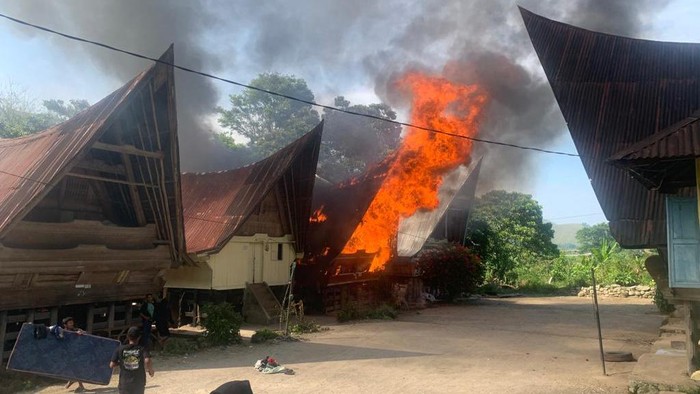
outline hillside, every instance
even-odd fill
[[[553,224],[554,236],[553,243],[557,245],[562,250],[568,250],[577,249],[576,232],[585,226],[581,223],[570,223],[568,224]]]

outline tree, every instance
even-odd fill
[[[380,120],[348,114],[337,111],[325,109],[323,114],[325,122],[324,129],[324,138],[319,159],[319,172],[325,178],[335,182],[339,182],[351,177],[356,176],[366,171],[367,167],[384,159],[388,153],[396,148],[400,140],[401,126]],[[396,120],[396,114],[391,107],[385,104],[353,105],[342,96],[337,96],[334,102],[335,107],[342,109],[389,119]]]
[[[249,145],[259,157],[264,157],[287,145],[310,130],[320,122],[318,113],[308,104],[272,95],[249,88],[240,94],[235,94],[230,96],[231,109],[216,108],[220,115],[219,122],[222,126],[229,129],[231,133],[239,134],[249,140]],[[252,86],[313,102],[314,96],[304,80],[290,75],[284,75],[277,73],[263,73],[250,82]]]
[[[55,115],[62,120],[67,120],[91,106],[87,100],[79,99],[71,99],[67,104],[62,100],[52,99],[50,100],[44,100],[43,105],[47,110]]]
[[[479,253],[486,266],[488,278],[505,282],[513,282],[517,280],[516,268],[533,264],[542,259],[550,259],[559,255],[558,247],[552,243],[554,233],[551,223],[544,223],[542,216],[542,207],[529,195],[521,193],[496,190],[485,194],[476,200],[468,230],[468,236],[475,250]]]
[[[595,250],[599,250],[604,242],[611,244],[615,241],[611,235],[608,223],[604,222],[592,226],[584,225],[584,227],[577,231],[576,236],[580,251],[584,253],[590,253]]]
[[[14,138],[38,132],[67,119],[89,106],[88,102],[84,100],[70,100],[69,103],[65,103],[61,100],[46,100],[42,103],[46,111],[37,111],[34,104],[34,101],[29,98],[25,92],[11,85],[0,92],[0,138]]]

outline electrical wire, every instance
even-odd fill
[[[40,30],[72,40],[86,43],[131,56],[167,65],[179,70],[248,89],[283,98],[307,104],[316,107],[343,113],[382,121],[402,126],[452,137],[466,139],[476,142],[544,153],[572,157],[578,157],[578,154],[571,153],[509,143],[461,135],[437,129],[394,120],[374,115],[361,113],[318,103],[311,100],[307,100],[242,83],[229,79],[186,67],[134,52],[123,49],[110,45],[72,35],[64,33],[42,26],[38,25],[0,13],[0,17],[19,24]]]

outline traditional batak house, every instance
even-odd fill
[[[177,131],[173,67],[157,63],[102,100],[65,122],[33,135],[0,141],[0,309],[0,348],[7,357],[20,325],[23,321],[55,324],[59,316],[72,315],[84,329],[110,334],[129,326],[132,318],[132,301],[161,290],[164,271],[180,263],[184,250],[180,194]],[[172,47],[161,58],[164,62],[173,63]]]
[[[309,245],[304,265],[300,269],[296,292],[310,305],[325,312],[336,311],[349,302],[370,303],[373,296],[367,283],[378,280],[378,274],[368,271],[375,254],[361,251],[351,254],[343,254],[343,249],[364,216],[385,178],[387,169],[394,158],[390,157],[358,178],[336,185],[318,183],[314,192],[314,200],[309,235]],[[462,167],[447,176],[440,191],[440,205],[431,211],[417,213],[400,221],[391,262],[386,267],[386,272],[394,284],[400,286],[410,305],[418,302],[422,292],[422,286],[417,279],[413,259],[430,240],[464,243],[470,208],[473,204],[481,163],[481,158],[468,168]]]
[[[697,305],[700,300],[700,231],[698,227],[698,200],[697,159],[700,155],[698,112],[700,108],[700,44],[661,42],[635,39],[590,31],[550,20],[521,9],[526,28],[549,81],[601,206],[609,222],[612,234],[621,246],[628,248],[655,248],[660,255],[649,258],[646,264],[658,287],[674,304],[686,306],[688,370],[692,373],[696,368],[698,335],[696,326],[699,315]]]
[[[278,315],[279,302],[289,281],[291,263],[303,256],[323,125],[322,122],[310,132],[264,160],[238,169],[208,173],[182,173],[182,190],[188,263],[167,273],[166,287],[170,289],[171,299],[179,299],[184,313],[198,320],[200,303],[207,301],[230,301],[237,305],[243,304],[243,313],[247,320],[269,323]]]

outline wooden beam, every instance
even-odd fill
[[[0,366],[2,365],[2,361],[4,354],[4,346],[5,342],[8,312],[6,311],[0,311]]]
[[[126,175],[126,171],[123,165],[114,165],[108,164],[103,161],[95,159],[87,159],[82,161],[75,165],[75,168],[78,168],[106,173],[117,175],[124,176]]]
[[[113,301],[109,306],[108,315],[107,328],[111,335],[111,331],[114,329],[115,311],[115,304]]]
[[[122,184],[132,186],[137,186],[153,188],[157,187],[157,186],[149,184],[135,182],[131,182],[127,180],[122,180],[91,175],[70,172],[66,175],[72,177],[93,180],[108,182],[113,183]]]
[[[160,159],[164,156],[162,152],[158,151],[147,151],[139,149],[131,145],[116,145],[104,143],[98,141],[93,144],[92,148],[102,150],[127,154],[132,155],[148,157]]]
[[[134,173],[130,157],[127,153],[122,152],[121,156],[126,173],[127,180],[130,182],[129,187],[130,196],[132,201],[134,212],[135,210],[137,224],[142,228],[146,223],[146,219],[140,196],[139,192],[135,185],[135,180]],[[117,139],[119,143],[122,143],[123,129],[121,125],[117,123]]]

